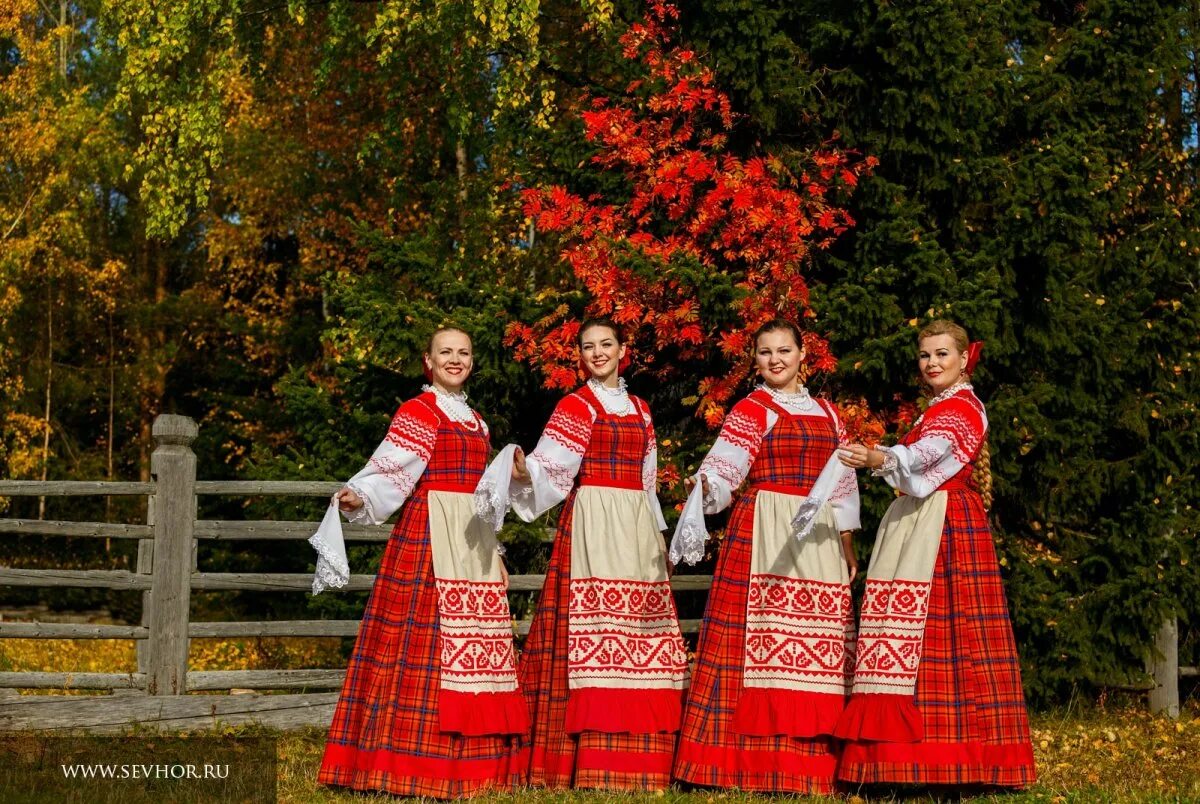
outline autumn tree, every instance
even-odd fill
[[[640,62],[643,70],[619,97],[586,98],[580,113],[586,138],[597,150],[590,160],[595,169],[624,179],[621,194],[580,194],[558,185],[524,190],[525,209],[540,232],[555,233],[573,280],[540,291],[547,314],[532,323],[511,323],[507,336],[518,357],[540,368],[547,388],[570,389],[578,383],[575,342],[580,315],[610,315],[631,330],[640,369],[679,394],[709,426],[718,425],[733,394],[749,375],[752,332],[767,319],[783,315],[800,323],[805,333],[807,377],[836,369],[805,275],[813,254],[826,249],[855,222],[840,202],[875,162],[846,151],[832,141],[817,143],[788,162],[769,152],[741,154],[733,145],[738,121],[711,68],[691,49],[674,41],[677,9],[666,2],[651,2],[646,17],[620,37],[623,57]],[[853,426],[878,436],[878,426],[860,406],[848,406]]]

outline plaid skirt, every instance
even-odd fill
[[[995,550],[980,496],[975,491],[948,490],[946,518],[933,576],[914,701],[921,716],[925,739],[915,743],[852,741],[845,745],[838,771],[839,780],[854,783],[977,784],[1024,787],[1035,781],[1034,761],[1017,653]]]
[[[674,771],[675,778],[693,784],[758,791],[827,794],[833,792],[836,761],[832,737],[752,736],[737,734],[732,724],[743,689],[746,621],[753,531],[755,492],[749,491],[735,503],[713,577],[699,639],[696,662],[686,705]]]
[[[570,594],[571,525],[575,498],[573,492],[563,507],[546,577],[518,666],[519,687],[526,695],[532,727],[529,784],[556,789],[583,788],[626,790],[656,790],[668,788],[676,737],[673,733],[644,734],[584,732],[569,735],[565,729],[568,698],[568,610]]]
[[[508,736],[460,736],[439,730],[438,697],[440,686],[439,622],[428,525],[427,497],[418,493],[405,504],[386,549],[367,605],[330,730],[318,779],[318,783],[400,795],[457,798],[494,790],[510,791],[524,782],[529,751],[520,738]]]

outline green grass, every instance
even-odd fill
[[[1178,722],[1147,714],[1143,705],[1095,707],[1082,711],[1042,713],[1032,716],[1032,729],[1039,781],[1030,789],[1014,793],[891,789],[851,790],[836,798],[770,796],[723,790],[674,790],[658,793],[553,792],[526,788],[510,794],[491,794],[475,799],[480,802],[507,802],[600,804],[604,802],[657,802],[755,804],[778,801],[835,801],[855,803],[901,801],[968,801],[972,802],[1074,804],[1101,802],[1200,802],[1200,706],[1191,702]],[[270,737],[277,741],[277,789],[280,802],[324,802],[352,804],[401,800],[386,794],[366,794],[318,786],[315,782],[325,739],[324,730],[314,729],[284,733],[256,727],[228,727],[200,734],[224,740],[249,737]],[[162,784],[131,796],[99,787],[55,780],[50,773],[46,791],[28,782],[0,792],[0,800],[30,802],[86,801],[90,802],[211,801],[200,791],[188,795],[180,788]],[[160,734],[137,728],[123,737],[125,745],[154,748]]]

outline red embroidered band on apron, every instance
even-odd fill
[[[780,420],[765,438],[748,479],[755,495],[750,575],[746,619],[743,690],[732,724],[737,733],[764,736],[778,734],[807,737],[831,733],[842,709],[847,691],[847,647],[853,647],[854,625],[848,572],[830,505],[822,505],[811,533],[802,541],[793,537],[792,520],[797,508],[838,444],[832,412],[829,419],[791,414],[768,399],[764,403],[778,414]],[[777,482],[796,478],[802,486]]]
[[[439,717],[442,730],[460,733],[494,733],[501,725],[506,733],[523,733],[528,727],[527,708],[518,690],[511,614],[494,531],[475,515],[473,501],[474,484],[431,483],[419,485],[415,493],[428,492],[430,536],[438,601],[441,653]]]
[[[664,542],[644,492],[642,472],[648,434],[641,411],[629,416],[608,415],[593,396],[598,413],[579,475],[579,485],[573,509],[568,620],[568,681],[570,690],[565,727],[568,733],[587,731],[645,733],[678,731],[683,690],[687,686],[687,659],[668,579]]]

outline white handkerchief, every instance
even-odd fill
[[[312,587],[314,596],[329,587],[338,588],[345,586],[350,578],[340,514],[335,496],[331,502],[321,523],[315,534],[309,538],[309,542],[317,552],[318,556]]]
[[[689,494],[674,533],[669,550],[669,557],[673,564],[678,565],[682,562],[693,566],[704,557],[704,547],[708,537],[704,517],[704,504],[702,484],[699,475],[695,475],[696,484]]]
[[[804,499],[791,522],[794,538],[801,540],[808,536],[814,526],[819,510],[829,499],[836,488],[844,472],[852,471],[838,460],[836,449],[827,461],[808,496]]]
[[[518,447],[514,444],[508,444],[497,456],[486,469],[476,487],[474,494],[474,503],[476,515],[491,526],[495,532],[499,532],[503,524],[504,518],[509,506],[509,494],[515,453]]]

